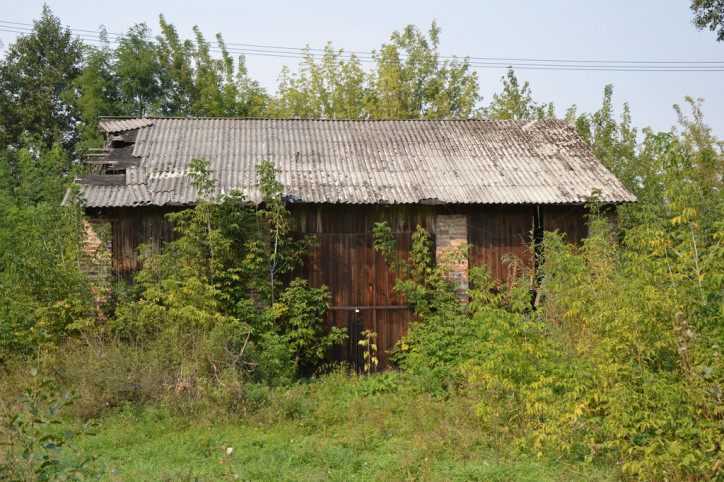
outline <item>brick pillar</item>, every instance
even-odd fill
[[[111,287],[111,253],[110,222],[102,218],[92,218],[83,221],[85,243],[83,247],[83,256],[81,260],[81,267],[91,281],[97,309],[107,300]]]
[[[467,255],[460,259],[454,260],[450,259],[456,249],[468,243],[468,220],[467,215],[437,215],[435,227],[436,239],[436,259],[439,264],[445,264],[448,273],[447,278],[453,282],[460,297],[465,302],[467,302],[467,297],[468,281],[466,272],[469,266]]]

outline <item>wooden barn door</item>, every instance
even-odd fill
[[[335,348],[332,355],[335,360],[348,362],[360,371],[364,364],[363,353],[359,345],[363,331],[369,330],[377,334],[379,369],[388,367],[390,362],[388,353],[407,332],[410,323],[413,319],[413,310],[402,297],[394,294],[393,290],[398,273],[392,273],[382,257],[374,249],[373,227],[375,222],[388,220],[397,241],[398,255],[407,257],[413,232],[418,224],[427,225],[434,216],[428,216],[430,210],[417,207],[396,206],[387,208],[379,206],[358,206],[324,205],[315,207],[299,207],[295,215],[301,232],[315,236],[319,242],[319,248],[304,268],[302,276],[308,277],[311,286],[318,287],[324,285],[329,287],[332,296],[326,322],[331,326],[346,327],[349,338],[344,344]]]
[[[397,341],[406,334],[413,312],[402,298],[393,293],[395,278],[373,247],[373,235],[369,233],[318,233],[317,237],[320,244],[315,269],[311,274],[316,286],[327,285],[332,295],[328,317],[328,324],[347,328],[349,338],[346,343],[336,348],[333,355],[336,360],[349,362],[359,369],[364,365],[363,352],[359,345],[363,332],[369,330],[377,334],[378,357],[381,369],[389,364],[387,351],[392,349]],[[398,235],[397,239],[401,250],[406,254],[409,244],[409,235]]]

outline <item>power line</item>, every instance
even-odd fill
[[[438,58],[444,61],[467,61],[470,67],[476,69],[504,69],[513,68],[520,70],[585,71],[634,72],[724,72],[724,61],[642,61],[620,60],[586,60],[483,57],[460,57],[449,55],[439,55]],[[224,42],[226,51],[231,54],[277,58],[302,59],[308,58],[319,60],[327,53],[328,49],[306,47],[302,49],[294,47]],[[365,51],[342,51],[334,49],[334,53],[348,59],[355,58],[361,63],[375,63],[378,53]],[[33,24],[0,20],[0,31],[16,34],[27,34],[33,31]],[[100,31],[71,28],[67,28],[85,43],[101,44]],[[106,37],[109,43],[118,44],[124,35],[117,33],[106,32]],[[210,47],[211,51],[218,53],[222,50],[217,47]]]

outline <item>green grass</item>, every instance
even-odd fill
[[[512,451],[504,434],[487,433],[477,422],[472,407],[476,401],[463,392],[440,398],[420,390],[409,376],[390,375],[383,385],[374,381],[332,373],[311,383],[271,391],[260,408],[251,413],[231,415],[201,407],[181,411],[172,403],[157,403],[142,407],[130,404],[99,419],[93,436],[85,436],[76,442],[83,454],[96,454],[98,466],[107,480],[237,480],[318,480],[609,480],[615,477],[612,467],[599,468],[581,463],[575,466],[554,460],[523,455]],[[233,447],[232,455],[225,453],[227,447]]]

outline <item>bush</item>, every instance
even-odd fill
[[[37,370],[31,369],[32,386],[26,390],[24,395],[6,404],[0,403],[0,472],[4,480],[58,480],[73,476],[80,477],[84,475],[101,475],[91,467],[94,457],[83,458],[70,443],[73,438],[85,432],[89,425],[84,425],[79,433],[60,428],[62,423],[58,415],[62,409],[71,405],[79,398],[72,393],[59,396],[58,389],[51,377],[37,381]],[[59,455],[64,449],[73,453],[74,457],[60,459]]]
[[[673,266],[674,259],[656,255],[657,243],[630,235],[623,255],[613,242],[609,224],[594,214],[591,221],[592,233],[580,247],[569,245],[558,233],[545,233],[539,287],[542,303],[537,311],[530,309],[528,289],[520,282],[507,287],[494,284],[482,269],[471,269],[468,306],[454,306],[450,296],[423,296],[425,306],[396,351],[395,358],[401,367],[422,377],[418,387],[444,396],[453,387],[464,385],[481,398],[475,409],[483,426],[522,452],[577,461],[614,463],[624,476],[649,479],[681,479],[722,475],[724,423],[721,383],[721,311],[711,309],[705,286],[718,280],[705,274],[704,283],[680,274],[692,270],[691,259],[678,260],[688,266]],[[434,285],[424,276],[397,283],[404,295],[418,296]],[[418,253],[420,264],[428,266],[426,273],[434,274],[437,269],[425,253]],[[717,265],[719,251],[710,248],[707,264]]]

